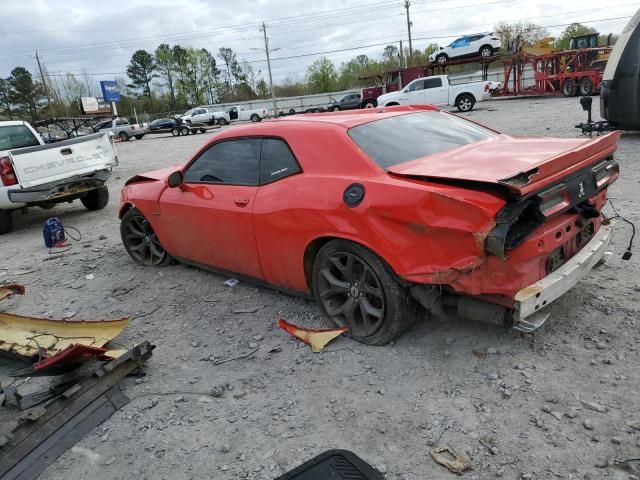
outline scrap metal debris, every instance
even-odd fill
[[[282,319],[280,319],[278,323],[278,327],[312,347],[312,352],[317,353],[321,352],[327,344],[349,329],[346,327],[342,327],[331,329],[305,329],[289,323]]]
[[[102,348],[122,332],[129,322],[128,318],[113,320],[86,320],[80,321],[54,320],[18,315],[7,312],[0,311],[0,352],[28,360],[47,358],[52,357],[75,345],[97,348]],[[24,294],[25,290],[21,285],[0,286],[0,300],[15,294]],[[103,352],[107,357],[115,358],[121,351],[108,352]]]
[[[140,367],[151,355],[154,347],[148,342],[143,342],[125,353],[117,359],[96,364],[89,373],[76,378],[76,382],[60,384],[28,396],[23,396],[13,390],[10,395],[19,408],[29,408],[12,421],[0,422],[0,480],[18,480],[35,479],[62,454],[129,401],[118,387],[120,381]],[[35,405],[46,401],[43,406]]]
[[[473,468],[471,462],[460,454],[450,447],[445,445],[437,447],[430,451],[431,456],[435,461],[444,466],[452,472],[460,475],[465,471]]]

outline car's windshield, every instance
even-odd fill
[[[41,145],[30,129],[24,125],[13,125],[9,126],[4,126],[0,127],[0,150],[6,150]]]
[[[496,135],[490,130],[446,112],[432,111],[426,111],[385,118],[351,128],[348,133],[352,140],[373,160],[382,168],[388,168],[396,165],[489,138]]]

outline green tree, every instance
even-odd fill
[[[218,52],[217,56],[224,64],[226,68],[227,78],[227,83],[229,88],[233,89],[232,73],[232,69],[235,63],[237,63],[236,55],[231,48],[225,47],[221,47]]]
[[[269,96],[270,92],[268,87],[264,79],[263,80],[262,78],[257,81],[256,86],[256,93],[259,99],[260,98],[265,98]]]
[[[397,46],[393,45],[387,45],[383,51],[382,58],[384,62],[389,64],[393,63],[394,65],[398,65],[399,55],[399,50]]]
[[[153,109],[153,100],[151,88],[151,83],[154,78],[157,78],[157,74],[154,72],[156,68],[154,57],[149,53],[144,50],[137,50],[132,56],[130,63],[126,71],[131,82],[128,86],[136,90],[142,89],[142,95],[150,97],[149,98]]]
[[[187,101],[187,96],[185,90],[187,62],[187,50],[179,45],[175,45],[172,49],[173,56],[177,72],[178,72],[177,91],[176,97],[180,99],[179,103],[183,106],[185,106]]]
[[[307,74],[309,84],[316,92],[321,93],[334,91],[336,89],[338,77],[334,64],[327,57],[321,57],[308,67]]]
[[[42,86],[33,80],[31,73],[23,67],[17,67],[12,70],[8,80],[10,90],[9,95],[9,99],[11,103],[24,111],[29,113],[33,122],[37,117],[37,107],[38,103],[44,96],[44,92]]]
[[[166,85],[169,90],[171,104],[174,109],[176,108],[175,83],[175,72],[176,64],[173,51],[169,45],[164,43],[157,47],[154,53],[156,67]]]
[[[6,79],[0,78],[0,111],[5,115],[11,120],[13,120],[13,114],[12,112],[10,94],[11,90],[9,81]]]
[[[571,38],[575,36],[587,35],[588,34],[597,33],[597,31],[592,28],[579,23],[573,23],[566,28],[561,34],[556,41],[556,48],[561,49],[568,49],[569,47]]]

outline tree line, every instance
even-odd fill
[[[256,70],[250,62],[238,59],[236,52],[227,47],[220,47],[216,53],[203,48],[186,47],[162,43],[152,52],[140,49],[134,52],[126,69],[126,76],[115,77],[123,97],[118,107],[120,115],[130,115],[145,112],[149,114],[174,113],[199,105],[269,98],[271,93],[260,69]],[[20,66],[13,69],[7,78],[0,78],[0,118],[36,120],[43,117],[78,115],[81,111],[79,99],[83,96],[100,96],[95,80],[87,74],[76,75],[72,73],[49,75],[44,67],[44,84],[41,78],[34,78],[28,70]],[[393,44],[385,46],[377,58],[361,54],[343,62],[338,66],[327,57],[322,57],[307,66],[305,74],[286,77],[274,86],[275,96],[282,97],[346,90],[372,85],[374,75],[403,66],[427,65],[429,56],[439,45],[431,43],[423,50],[416,49],[412,52]],[[508,48],[517,37],[529,46],[550,35],[546,29],[531,22],[499,23],[494,26],[494,33],[501,38],[503,48]],[[596,32],[592,28],[579,24],[572,24],[565,29],[555,42],[556,48],[568,48],[570,37]],[[450,73],[456,73],[470,67],[451,67]]]

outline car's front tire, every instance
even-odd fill
[[[391,268],[378,256],[363,246],[346,240],[336,239],[327,243],[318,252],[313,263],[312,280],[313,293],[323,313],[338,325],[348,327],[347,335],[359,342],[371,345],[383,345],[397,338],[410,328],[416,319],[418,310],[417,304],[406,288],[401,285]]]
[[[13,223],[12,210],[0,210],[0,235],[8,233],[13,230]]]
[[[160,267],[168,265],[171,261],[171,257],[161,244],[151,225],[141,212],[135,208],[131,208],[122,216],[120,227],[121,238],[126,251],[135,262],[144,266],[155,266]]]
[[[121,131],[118,136],[121,142],[122,141],[129,141],[129,135],[126,133],[128,132]]]
[[[83,197],[81,199],[82,204],[89,210],[95,211],[96,210],[100,210],[106,207],[108,203],[109,199],[109,192],[107,186],[101,186],[92,190],[91,190]]]

